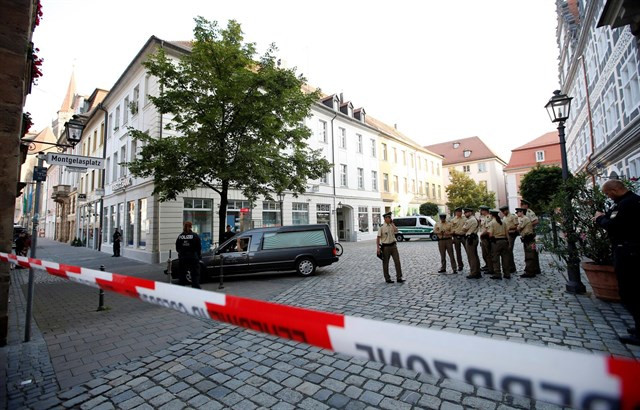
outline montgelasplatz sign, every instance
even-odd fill
[[[55,153],[47,153],[46,158],[47,163],[51,165],[64,165],[77,168],[88,168],[103,169],[104,167],[105,160],[101,158]]]

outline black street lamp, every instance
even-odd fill
[[[65,123],[66,134],[68,143],[73,147],[79,143],[81,139],[84,127],[84,123],[81,121],[77,115],[74,115],[69,121]]]
[[[567,267],[568,281],[566,285],[566,292],[574,294],[584,294],[586,289],[580,278],[579,258],[577,252],[575,235],[571,210],[571,198],[568,198],[564,208],[564,223],[565,233],[567,240]],[[569,97],[556,89],[553,96],[545,106],[552,122],[558,123],[558,132],[561,151],[562,173],[563,181],[567,182],[569,175],[566,149],[565,132],[565,122],[569,116],[572,97]]]

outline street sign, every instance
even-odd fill
[[[79,168],[88,168],[103,169],[104,167],[105,160],[101,158],[95,157],[80,156],[74,155],[55,153],[49,152],[46,156],[46,161],[51,165],[64,165],[71,166]]]
[[[249,212],[249,208],[247,207],[243,208],[242,209],[241,207],[240,212],[244,214]]]
[[[86,194],[78,194],[78,200],[86,200],[87,198]]]
[[[46,181],[47,172],[47,168],[45,167],[36,167],[38,166],[34,167],[33,176],[33,181],[38,181],[42,182]]]

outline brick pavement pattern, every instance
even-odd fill
[[[19,367],[4,361],[9,383],[5,395],[7,408],[115,408],[132,409],[233,408],[314,409],[337,408],[355,409],[376,408],[392,409],[427,408],[458,409],[559,408],[549,404],[359,359],[217,323],[204,321],[117,295],[107,294],[110,311],[96,312],[97,290],[45,275],[38,280],[34,313],[41,334],[28,344],[12,342],[0,351],[0,358],[21,358]],[[412,325],[565,349],[608,353],[629,357],[640,357],[640,349],[623,346],[617,339],[632,319],[619,305],[602,302],[589,295],[579,296],[564,294],[564,277],[546,268],[548,259],[542,254],[543,276],[533,279],[487,280],[469,281],[461,274],[436,274],[440,259],[435,242],[415,241],[399,244],[406,284],[385,284],[373,242],[347,243],[341,262],[319,270],[316,277],[302,279],[283,274],[230,282],[224,291],[293,305]],[[158,265],[143,265],[117,258],[122,269],[113,271],[135,273],[150,279],[165,280]],[[11,308],[20,311],[21,279],[26,271],[14,271]],[[69,263],[60,252],[62,245],[44,241],[52,260]],[[102,255],[83,249],[87,254],[84,266],[95,268]],[[516,258],[520,272],[523,266],[521,250]],[[19,383],[30,377],[33,383],[23,386]],[[205,289],[216,290],[216,284],[205,284]],[[19,322],[10,331],[21,331]],[[12,319],[22,320],[12,311]],[[38,255],[45,260],[46,251]]]

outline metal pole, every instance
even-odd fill
[[[33,223],[31,239],[31,247],[30,258],[36,258],[37,233],[39,214],[41,187],[40,177],[36,182],[36,188],[33,212]],[[31,334],[31,322],[34,287],[34,271],[30,266],[29,270],[28,289],[25,325],[25,336],[24,341],[29,343]],[[45,155],[41,151],[38,155],[38,160],[37,167],[40,168],[43,166]]]
[[[168,283],[171,284],[172,284],[172,265],[171,252],[171,248],[169,251],[169,257],[167,263],[167,267]]]
[[[100,289],[99,292],[99,305],[97,311],[103,311],[107,309],[104,306],[104,293],[103,289]],[[100,271],[105,271],[105,266],[103,265],[100,266]]]
[[[283,215],[283,196],[281,196],[280,199],[280,212],[281,222],[280,226],[284,226]]]
[[[571,200],[568,196],[564,207],[564,218],[567,240],[567,250],[568,254],[567,261],[567,270],[568,280],[566,286],[566,292],[573,294],[583,294],[587,291],[585,285],[581,282],[580,273],[579,258],[577,254],[574,232],[573,221],[571,214]],[[558,127],[559,138],[561,150],[562,172],[563,183],[569,179],[568,163],[567,159],[564,122],[560,121]]]
[[[224,257],[221,253],[220,256],[221,259],[220,264],[220,277],[219,288],[217,289],[222,289],[224,288],[223,279],[223,271],[224,261]]]

